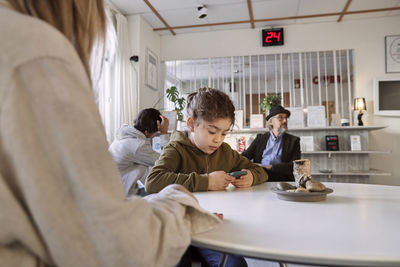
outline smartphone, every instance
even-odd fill
[[[247,171],[236,171],[228,173],[229,175],[235,177],[237,179],[239,179],[242,175],[246,175],[247,173]]]

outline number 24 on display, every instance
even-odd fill
[[[284,41],[283,28],[277,28],[275,29],[263,29],[262,32],[262,38],[263,46],[270,46],[283,45]]]
[[[275,42],[279,42],[280,41],[281,33],[282,32],[277,32],[273,31],[275,32],[267,32],[267,37],[265,39],[265,43],[271,43],[274,41],[272,40],[273,38],[277,41]]]

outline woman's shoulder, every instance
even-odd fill
[[[47,57],[58,58],[67,61],[71,61],[79,59],[70,41],[59,31],[56,28],[42,20],[26,15],[20,13],[8,8],[0,8],[0,36],[7,36],[7,38],[2,38],[0,45],[0,51],[7,51],[7,53],[1,53],[1,59],[2,65],[11,68],[15,68],[24,63],[38,58]]]

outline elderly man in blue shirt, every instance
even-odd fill
[[[301,158],[300,145],[300,138],[292,135],[286,132],[288,128],[287,125],[290,115],[290,111],[279,105],[271,107],[269,114],[266,119],[268,127],[270,131],[263,134],[258,134],[247,150],[242,153],[242,155],[253,161],[262,165],[269,176],[268,181],[294,181],[293,172],[293,161]]]

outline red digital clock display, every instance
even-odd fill
[[[263,46],[270,46],[283,45],[284,43],[284,41],[283,28],[275,28],[271,29],[263,29],[262,32],[262,42]]]

